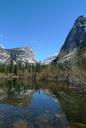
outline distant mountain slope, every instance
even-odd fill
[[[8,52],[4,49],[0,47],[0,63],[3,64],[9,64],[10,62],[10,56],[9,52]]]
[[[46,65],[51,64],[53,60],[55,60],[58,54],[57,52],[56,54],[55,54],[48,58],[42,61],[41,64]]]
[[[32,48],[24,47],[20,48],[6,49],[0,48],[0,63],[5,64],[10,64],[11,61],[15,62],[13,63],[15,64],[20,63],[25,64],[26,63],[35,64],[36,63],[35,56],[34,52],[33,52]]]
[[[34,52],[33,52],[32,48],[24,47],[20,48],[7,49],[7,50],[10,54],[14,62],[16,63],[20,62],[21,63],[29,63],[33,64],[36,63],[35,56]]]

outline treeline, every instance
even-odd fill
[[[9,76],[17,76],[21,78],[21,77],[26,78],[28,78],[30,80],[50,80],[54,81],[52,80],[59,81],[65,81],[67,82],[74,81],[78,80],[76,81],[86,81],[86,70],[84,70],[80,64],[80,63],[77,62],[76,64],[72,64],[71,62],[66,62],[63,64],[57,64],[41,65],[40,63],[34,64],[36,65],[32,64],[28,64],[22,65],[24,64],[19,63],[15,65],[12,63],[8,65],[4,64],[0,64],[0,74],[2,74],[7,76],[11,75]]]
[[[31,64],[27,64],[23,65],[24,64],[19,63],[15,65],[12,63],[8,65],[4,64],[0,64],[0,74],[10,75],[9,74],[12,76],[27,77],[29,79],[40,80],[38,79],[43,80],[51,80],[55,79],[54,80],[58,78],[60,79],[59,76],[64,77],[67,75],[67,71],[64,76],[63,72],[66,71],[66,67],[61,65],[54,64],[46,65],[41,65],[40,63],[34,64],[36,65]]]
[[[0,73],[4,73],[9,74],[9,73],[17,75],[24,75],[24,73],[32,73],[39,72],[39,71],[41,68],[40,64],[37,63],[36,65],[30,64],[23,64],[19,63],[17,64],[7,64],[9,65],[4,64],[0,64]]]
[[[45,70],[46,66],[39,64],[41,63],[31,64],[26,64],[28,63],[24,64],[20,63],[16,64],[11,63],[11,64],[6,65],[8,64],[0,64],[0,75],[2,75],[2,74],[6,76],[10,76],[8,75],[12,76],[27,77],[30,79],[34,78],[35,80],[37,76],[44,68]]]

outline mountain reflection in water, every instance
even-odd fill
[[[67,128],[69,127],[68,124],[65,114],[62,109],[58,100],[57,98],[52,95],[52,93],[47,89],[38,88],[37,85],[30,84],[30,82],[28,86],[25,84],[21,82],[16,82],[16,80],[12,80],[12,81],[1,82],[0,85],[0,128],[45,128]],[[28,82],[27,83],[28,85]]]

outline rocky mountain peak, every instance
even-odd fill
[[[74,26],[81,26],[79,27],[83,26],[86,26],[86,17],[82,16],[79,16],[76,20]]]
[[[0,63],[9,64],[10,64],[11,60],[12,62],[13,60],[14,64],[20,63],[25,64],[26,63],[35,64],[36,62],[35,57],[35,53],[34,53],[32,48],[26,47],[16,48],[8,49],[4,49],[0,47]]]
[[[25,63],[32,63],[32,64],[36,63],[35,57],[35,53],[33,52],[32,48],[26,47],[23,47],[19,48],[15,48],[6,50],[11,54],[12,57],[15,62],[16,63],[20,62],[24,64]]]
[[[74,24],[67,37],[63,46],[62,47],[58,56],[58,58],[60,58],[72,52],[80,47],[83,43],[86,44],[86,17],[81,16],[77,18]]]

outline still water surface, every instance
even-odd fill
[[[54,85],[50,86],[50,90],[45,83],[39,84],[35,84],[27,82],[29,81],[11,80],[5,81],[0,81],[0,128],[69,128],[69,124],[64,110],[63,110],[59,100],[58,99],[55,94],[53,89]],[[61,89],[61,91],[63,95],[63,91]],[[50,91],[51,90],[53,91]]]

